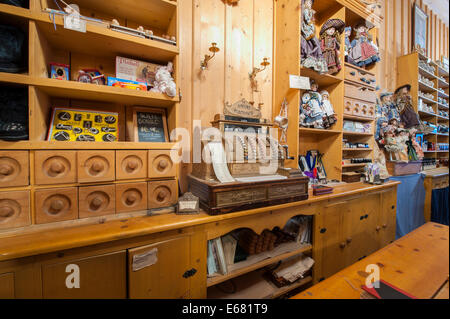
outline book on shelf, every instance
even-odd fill
[[[212,276],[218,273],[218,269],[216,260],[215,255],[213,251],[213,243],[211,240],[209,241],[208,242],[207,263],[207,266],[208,276]]]
[[[235,256],[237,245],[237,241],[232,234],[225,235],[227,236],[222,237],[222,243],[224,252],[225,260],[227,267],[234,264]]]

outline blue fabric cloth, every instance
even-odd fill
[[[421,174],[416,174],[412,175],[391,177],[390,180],[402,182],[398,187],[397,206],[397,222],[396,235],[397,239],[401,238],[416,229],[425,224],[424,211],[425,194],[424,179],[425,177]]]
[[[432,193],[432,212],[431,221],[434,222],[449,226],[449,186],[448,188],[433,190]]]

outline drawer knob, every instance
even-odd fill
[[[92,170],[95,172],[100,172],[104,170],[104,165],[100,161],[96,161],[94,162],[93,162],[92,166]]]
[[[98,209],[102,206],[104,202],[102,198],[99,196],[97,197],[95,197],[91,202],[91,204],[92,208],[97,209]]]
[[[347,238],[347,243],[350,244],[351,243],[353,239],[351,238]]]
[[[11,207],[5,206],[0,208],[0,217],[3,218],[8,218],[14,215],[14,209]]]
[[[357,75],[356,74],[356,73],[357,72],[353,71],[349,73],[353,76]]]
[[[387,224],[383,224],[383,228],[387,228]]]
[[[169,164],[167,160],[161,160],[159,163],[159,168],[163,169],[167,168]]]
[[[64,207],[64,202],[61,200],[55,200],[51,203],[50,207],[52,211],[57,213],[61,211]]]
[[[132,171],[136,170],[138,168],[139,164],[136,160],[129,160],[127,164],[128,169]]]
[[[377,232],[381,230],[381,227],[379,226],[377,226],[376,229]]]
[[[0,166],[0,175],[7,176],[11,175],[14,171],[14,169],[11,165],[7,165],[5,164]]]
[[[346,247],[346,243],[344,242],[343,241],[340,245],[341,250],[342,249]]]
[[[167,196],[166,192],[161,190],[160,192],[159,190],[157,197],[158,201],[163,201],[166,197]]]
[[[64,166],[61,162],[57,161],[55,161],[51,164],[50,169],[50,171],[54,173],[59,174],[63,172],[64,170]]]
[[[136,195],[137,194],[131,193],[127,195],[126,199],[126,203],[129,205],[130,205],[134,204],[137,200],[138,199]]]

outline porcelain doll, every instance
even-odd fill
[[[354,64],[353,58],[351,56],[351,43],[350,38],[352,31],[352,27],[349,26],[345,28],[345,44],[344,48],[345,54],[345,61],[349,63]]]
[[[405,85],[398,88],[395,92],[395,103],[400,114],[400,119],[406,129],[417,128],[420,130],[419,128],[421,125],[420,119],[418,114],[414,111],[412,99],[411,94],[410,96],[411,85]]]
[[[341,39],[341,35],[344,30],[345,24],[343,20],[337,19],[330,19],[323,25],[320,31],[320,39],[321,49],[323,53],[324,58],[327,63],[328,70],[327,74],[334,74],[339,72],[342,68],[340,58]]]
[[[312,8],[314,0],[302,0],[302,14],[301,37],[301,63],[302,67],[311,68],[320,73],[326,73],[328,70],[327,64],[323,56],[319,41],[315,34],[315,29],[314,18],[315,12]]]
[[[385,132],[384,135],[384,145],[385,149],[389,152],[390,158],[392,160],[394,160],[399,161],[401,157],[400,152],[402,151],[402,147],[399,145],[395,135],[395,128],[391,127],[388,127]]]
[[[378,141],[382,139],[383,137],[383,133],[385,129],[388,125],[388,122],[386,117],[379,117],[377,120],[377,124],[375,138]]]
[[[404,129],[399,127],[396,131],[396,135],[397,145],[401,148],[400,152],[398,152],[399,158],[400,161],[407,162],[409,161],[409,154],[408,141],[410,140],[408,132]]]
[[[323,115],[324,121],[324,123],[328,123],[328,124],[325,128],[331,127],[333,125],[337,122],[337,119],[336,114],[332,105],[329,99],[329,95],[328,91],[323,90],[320,94],[322,98],[322,109],[324,116]]]
[[[304,120],[303,118],[302,126],[318,128],[323,128],[323,118],[324,114],[321,107],[322,103],[322,99],[321,95],[317,92],[318,90],[318,86],[312,79],[311,84],[311,89],[303,94],[302,99],[302,103],[300,109],[300,114],[304,114]]]
[[[351,56],[353,59],[353,64],[360,67],[364,67],[373,63],[380,61],[378,50],[374,47],[371,36],[368,32],[368,28],[365,21],[362,21],[355,26],[355,31],[356,35],[354,39],[351,43]]]

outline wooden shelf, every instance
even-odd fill
[[[373,134],[371,133],[365,133],[353,132],[345,131],[342,133],[346,136],[373,136]]]
[[[376,119],[373,118],[361,117],[362,116],[348,115],[344,114],[344,120],[354,120],[364,122],[372,122]]]
[[[338,77],[338,76],[326,74],[320,74],[315,71],[311,69],[305,68],[301,68],[300,73],[301,76],[309,77],[309,78],[313,79],[318,83],[320,90],[324,89],[329,86],[332,85],[337,84],[343,81],[343,78]]]
[[[433,79],[433,80],[437,78],[436,75],[433,74],[424,69],[419,66],[419,72],[422,76],[427,77]]]
[[[111,30],[107,28],[89,24],[87,24],[85,33],[69,30],[64,28],[63,16],[55,16],[56,32],[53,23],[48,14],[34,14],[33,17],[37,22],[38,27],[45,35],[45,37],[52,46],[56,48],[63,48],[72,52],[82,53],[93,56],[109,57],[114,58],[119,55],[123,55],[159,63],[166,63],[173,60],[179,53],[179,47],[154,40],[145,39]]]
[[[339,134],[342,132],[337,130],[318,129],[310,128],[306,128],[300,127],[299,130],[300,133],[311,134],[327,135],[328,134]]]
[[[360,152],[369,151],[373,151],[373,149],[371,148],[343,148],[343,151],[350,152]]]
[[[342,166],[343,168],[347,168],[362,167],[367,165],[365,164],[371,164],[369,163],[363,163],[359,164],[343,164]]]
[[[419,95],[418,98],[421,99],[426,102],[433,104],[437,104],[438,102],[434,100],[432,100],[430,99]]]
[[[441,88],[445,89],[449,87],[449,83],[445,81],[440,78],[438,78],[438,86]]]
[[[249,256],[247,260],[233,265],[235,267],[228,274],[209,278],[207,280],[207,286],[210,287],[228,280],[242,275],[250,272],[264,267],[277,262],[284,259],[303,253],[308,252],[312,250],[312,245],[303,245],[295,243],[301,247],[292,251],[287,252],[277,255],[276,249],[280,250],[283,245],[288,245],[293,243],[289,243],[281,245],[271,252],[275,257],[270,258],[259,261],[253,264],[252,261],[258,258],[258,255]]]
[[[0,83],[16,84],[23,85],[27,85],[31,84],[31,79],[29,75],[27,74],[18,74],[10,73],[0,72]]]
[[[236,286],[236,292],[228,294],[215,287],[208,288],[208,298],[213,299],[262,299],[275,299],[293,290],[312,282],[312,277],[308,276],[293,283],[294,284],[279,288],[271,281],[264,276],[264,271],[261,270],[250,273],[237,278],[234,282]]]
[[[445,93],[438,91],[438,94],[440,97],[448,99],[449,97],[449,95]]]
[[[438,102],[438,107],[443,108],[448,110],[449,108],[450,107],[439,103]]]
[[[438,116],[434,113],[431,113],[423,111],[418,111],[419,115],[425,117],[435,117]]]
[[[128,149],[132,150],[139,149],[145,150],[146,149],[170,150],[174,147],[176,143],[167,142],[169,143],[150,143],[128,142],[110,142],[112,143],[104,142],[65,142],[43,141],[24,141],[12,142],[0,141],[0,149],[16,150],[29,149],[63,149],[67,150],[76,149],[85,149],[83,150],[92,149],[105,150],[124,149]]]
[[[31,11],[28,9],[6,4],[0,4],[0,14],[3,15],[5,14],[13,16],[24,19],[30,19],[32,16]],[[2,21],[3,23],[3,18]]]
[[[439,77],[440,76],[449,77],[449,72],[443,69],[438,65],[436,65],[437,67]]]
[[[425,83],[421,81],[419,81],[419,87],[422,92],[429,93],[433,93],[437,91],[437,89],[428,85]]]

